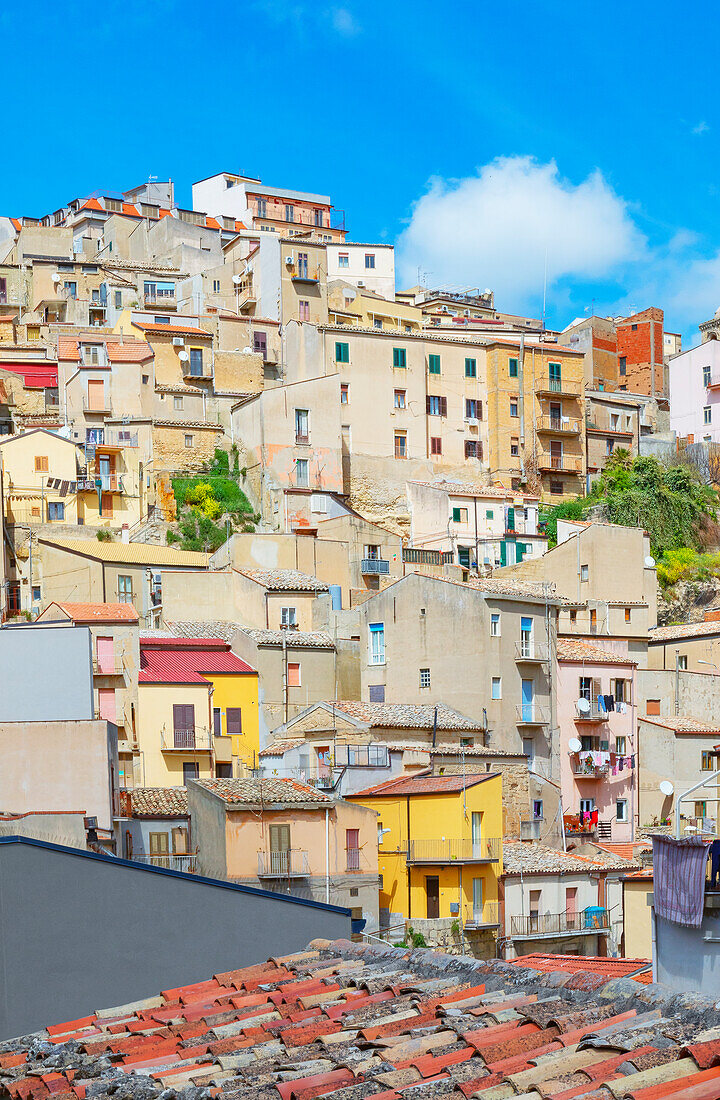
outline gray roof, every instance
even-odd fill
[[[315,803],[332,804],[332,799],[318,789],[291,778],[262,778],[223,779],[207,779],[191,781],[213,793],[229,806],[255,805],[274,805]]]
[[[335,644],[330,634],[323,632],[307,632],[291,630],[263,630],[241,627],[242,631],[260,646],[281,646],[284,637],[288,648],[314,648],[335,649]]]
[[[230,621],[207,620],[198,622],[184,621],[172,621],[165,624],[169,635],[177,637],[198,638],[220,638],[229,643],[240,625]]]
[[[327,583],[320,581],[317,577],[305,574],[297,570],[283,569],[265,570],[253,568],[237,569],[240,574],[270,590],[307,591],[327,591],[329,587]]]
[[[639,862],[625,859],[610,852],[603,853],[602,856],[584,856],[574,852],[564,852],[541,843],[503,840],[503,869],[505,874],[581,873],[585,874],[606,870],[630,870],[640,866]]]
[[[459,730],[478,731],[483,728],[480,723],[462,714],[440,702],[436,704],[402,704],[349,701],[326,701],[323,706],[332,708],[373,727],[419,729],[433,729],[437,709],[437,728],[445,730],[455,729]]]

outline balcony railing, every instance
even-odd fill
[[[177,300],[175,294],[167,295],[163,294],[152,293],[144,295],[144,305],[153,309],[175,309]]]
[[[582,460],[580,456],[566,455],[555,455],[544,453],[539,455],[538,460],[538,466],[540,470],[574,474],[580,474],[582,466]]]
[[[346,851],[346,870],[349,872],[356,872],[360,871],[360,848],[348,848]]]
[[[112,492],[123,493],[125,490],[122,476],[117,474],[95,474],[90,476],[95,483],[95,488],[99,488],[103,491],[108,492]],[[100,486],[96,485],[99,480]]]
[[[574,384],[560,378],[545,376],[539,380],[536,391],[540,393],[561,394],[580,399],[580,381]]]
[[[130,857],[133,862],[138,862],[149,866],[162,868],[180,872],[195,873],[198,853],[177,854],[173,853],[163,854],[134,854]]]
[[[282,878],[305,877],[310,875],[308,852],[304,850],[291,849],[282,851],[258,852],[258,877],[271,877]]]
[[[304,266],[297,269],[291,276],[292,282],[303,283],[317,283],[320,279],[320,267],[313,268]]]
[[[161,745],[162,751],[210,751],[212,747],[211,735],[205,730],[176,729],[169,733],[161,732]]]
[[[83,398],[83,411],[86,413],[92,413],[102,415],[111,413],[111,402],[109,396],[104,396],[101,401],[96,398],[91,402],[86,395]]]
[[[200,368],[189,360],[181,360],[182,374],[187,378],[208,379],[212,379],[213,373],[211,365],[207,363],[203,362]]]
[[[364,558],[361,562],[361,573],[365,575],[377,575],[381,574],[386,575],[390,573],[390,564],[388,560],[377,558]]]
[[[603,765],[596,766],[582,757],[582,753],[571,758],[571,767],[572,773],[575,778],[581,778],[596,780],[608,778],[609,773],[609,765]]]
[[[537,936],[556,936],[571,933],[593,933],[609,931],[609,919],[607,910],[599,907],[589,907],[583,911],[575,913],[569,912],[550,914],[531,913],[527,916],[512,916],[510,920],[510,936],[518,938],[533,938]]]
[[[125,666],[123,661],[120,657],[101,659],[93,658],[93,671],[95,675],[114,676],[123,676],[125,672]]]
[[[529,640],[517,642],[515,646],[515,658],[517,662],[534,663],[543,663],[547,661],[548,657],[548,650],[546,645]]]
[[[109,431],[105,430],[103,436],[103,442],[95,444],[95,447],[101,449],[105,448],[114,449],[119,449],[129,447],[135,448],[138,447],[138,433]]]
[[[465,914],[464,925],[465,931],[471,931],[499,926],[499,902],[485,902],[482,906],[476,909],[473,905],[465,908]]]
[[[594,721],[603,721],[607,720],[607,711],[599,705],[597,698],[584,699],[582,704],[579,699],[575,704],[576,710],[575,720]],[[584,707],[583,703],[587,703],[587,707]]]
[[[441,839],[411,840],[409,846],[408,863],[416,863],[444,864],[454,862],[495,862],[500,859],[502,851],[502,841],[498,838],[485,838],[475,841],[468,839]]]
[[[310,442],[308,433],[296,432],[295,439],[295,443],[298,445],[309,445]]]
[[[516,705],[516,719],[518,724],[529,725],[546,725],[550,719],[546,709],[534,703],[524,703]]]
[[[574,417],[543,415],[537,420],[537,432],[546,432],[572,434],[579,434],[581,431],[581,420]]]

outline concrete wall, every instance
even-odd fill
[[[652,908],[653,886],[652,871],[647,877],[641,878],[627,877],[623,883],[624,956],[631,958],[652,958]]]
[[[716,998],[720,996],[720,912],[706,909],[700,928],[692,928],[670,922],[660,917],[656,917],[656,941],[657,981],[681,993],[686,993],[690,990],[701,995],[708,995]],[[708,943],[705,939],[706,934],[713,938]]]
[[[95,1011],[157,994],[160,990],[205,979],[211,975],[304,947],[313,937],[326,936],[331,939],[350,935],[350,923],[347,911],[147,867],[66,848],[0,839],[0,989],[0,1038],[7,1038]]]
[[[93,685],[91,635],[88,627],[56,625],[39,626],[21,625],[0,629],[0,722],[53,722],[89,719],[93,718]]]
[[[576,912],[580,913],[589,906],[603,906],[608,910],[611,927],[608,948],[618,947],[622,933],[621,884],[619,876],[607,876],[603,887],[597,877],[584,874],[560,873],[537,875],[504,875],[505,917],[505,936],[512,936],[512,916],[527,917],[530,911],[530,892],[540,890],[540,900],[538,910],[540,914],[566,914],[566,890],[576,888]],[[605,936],[569,932],[550,939],[540,936],[534,939],[516,939],[506,957],[513,957],[538,951],[545,952],[597,955],[600,942]]]

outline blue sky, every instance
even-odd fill
[[[407,3],[241,0],[237,4],[126,0],[90,6],[69,0],[61,6],[37,0],[29,27],[23,10],[0,11],[6,155],[0,185],[0,213],[39,215],[94,189],[127,189],[151,175],[176,179],[178,201],[189,204],[191,181],[224,169],[257,174],[270,184],[327,192],[346,213],[351,236],[356,240],[397,242],[400,282],[416,281],[419,267],[428,282],[494,288],[500,309],[540,313],[547,264],[547,322],[560,327],[593,308],[606,314],[655,304],[666,308],[666,326],[688,335],[720,305],[720,122],[711,47],[720,25],[718,6],[700,2],[682,8],[665,4],[513,2],[496,5],[422,0]],[[39,46],[23,49],[31,33]]]

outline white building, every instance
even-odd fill
[[[687,438],[691,442],[720,442],[720,342],[716,339],[709,339],[698,346],[672,358],[669,363],[670,426],[679,438]]]
[[[341,244],[327,244],[327,267],[328,281],[339,279],[358,287],[370,290],[391,301],[395,300],[395,269],[394,246],[386,244],[366,244],[345,242]]]
[[[307,232],[313,233],[316,239],[327,242],[345,240],[344,212],[333,207],[329,196],[267,186],[261,180],[236,174],[223,172],[192,184],[193,210],[206,212],[215,217],[229,217],[241,221],[245,227],[287,236]]]

